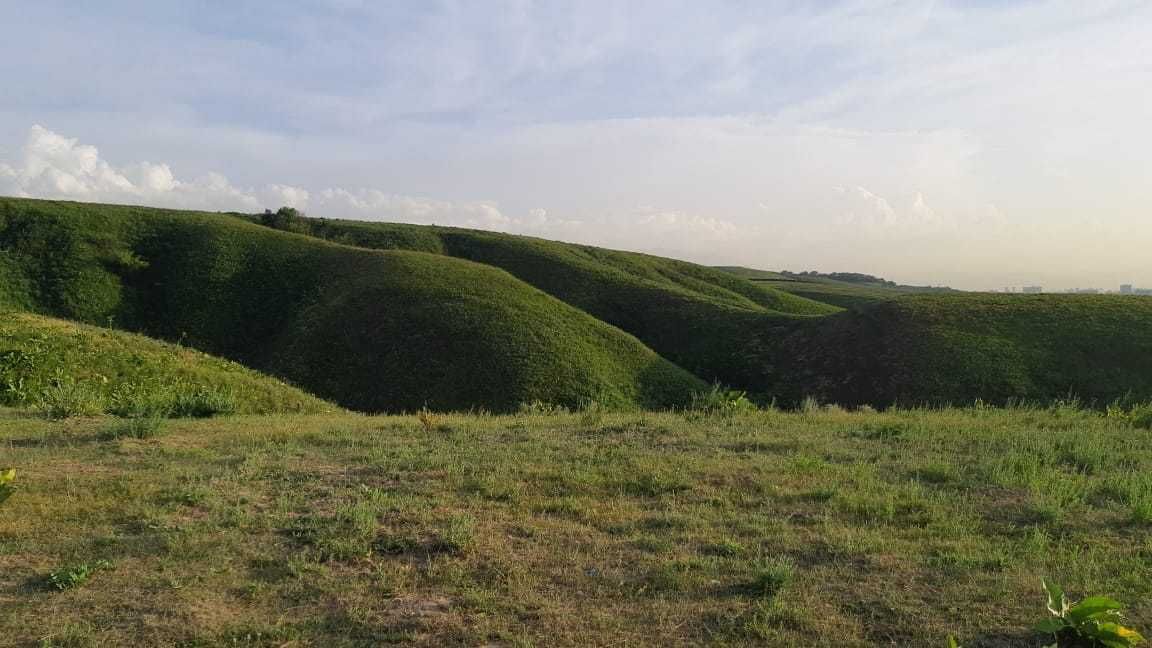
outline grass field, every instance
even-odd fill
[[[1125,419],[1061,406],[1044,409],[966,409],[869,413],[824,408],[795,413],[751,412],[727,417],[688,413],[581,413],[566,415],[371,417],[350,414],[262,416],[170,421],[153,440],[107,440],[108,418],[49,422],[15,410],[0,410],[0,469],[16,467],[18,490],[0,506],[0,644],[19,646],[356,646],[360,645],[565,646],[769,645],[774,646],[944,646],[951,633],[965,646],[1041,646],[1029,627],[1045,616],[1040,578],[1062,583],[1073,595],[1109,594],[1128,605],[1131,624],[1146,631],[1152,622],[1152,437],[1147,417]]]

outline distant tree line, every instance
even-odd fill
[[[867,284],[871,284],[895,288],[899,285],[895,282],[871,275],[862,273],[844,272],[822,273],[814,271],[806,271],[797,273],[785,271],[781,273],[789,277],[805,278],[821,278],[850,283]]]

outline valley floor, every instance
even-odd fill
[[[565,646],[767,645],[778,646],[946,646],[949,633],[965,646],[1037,646],[1044,642],[1029,629],[1045,616],[1041,578],[1060,583],[1076,597],[1106,593],[1127,604],[1130,624],[1147,632],[1152,622],[1152,433],[1090,412],[1058,409],[754,413],[725,418],[643,413],[476,417],[271,416],[169,421],[154,440],[103,440],[111,418],[44,421],[17,411],[0,411],[0,468],[16,467],[18,490],[0,506],[0,644],[22,646],[356,646],[360,645]]]

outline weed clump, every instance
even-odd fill
[[[236,399],[230,390],[223,388],[203,386],[198,386],[191,389],[178,392],[171,403],[170,416],[177,418],[208,418],[216,416],[233,414],[237,408]]]
[[[729,389],[719,384],[714,384],[710,389],[693,393],[691,398],[690,411],[696,415],[723,417],[730,417],[746,413],[757,411],[757,406],[747,398],[747,392]]]
[[[78,381],[58,374],[51,382],[49,386],[42,391],[37,406],[42,415],[49,420],[60,420],[74,417],[94,415],[100,413],[100,403],[96,394],[86,385]]]
[[[49,573],[46,580],[51,586],[60,591],[76,588],[84,584],[97,572],[112,567],[107,560],[99,560],[92,563],[82,563],[59,568]]]
[[[787,557],[778,557],[759,561],[750,580],[744,584],[743,589],[747,594],[761,598],[769,599],[773,598],[783,590],[792,580],[795,574],[795,563]]]
[[[1072,604],[1067,598],[1063,589],[1044,580],[1043,586],[1047,596],[1047,610],[1051,615],[1034,626],[1037,632],[1055,637],[1058,646],[1099,646],[1107,648],[1127,648],[1144,642],[1144,638],[1135,630],[1123,625],[1122,605],[1113,599],[1103,596],[1089,597]]]
[[[17,472],[15,468],[0,471],[0,504],[4,503],[16,490],[14,483]]]

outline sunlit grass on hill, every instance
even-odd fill
[[[314,413],[338,409],[302,391],[240,365],[195,350],[120,331],[24,313],[0,310],[0,404],[38,409],[53,418],[110,412],[127,416],[226,413],[254,414],[280,412]]]

